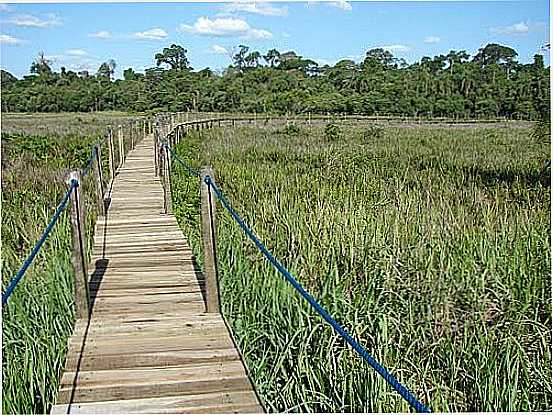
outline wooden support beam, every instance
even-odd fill
[[[85,203],[82,197],[81,184],[81,175],[79,171],[74,171],[68,174],[67,181],[68,185],[71,185],[72,181],[76,180],[78,184],[71,193],[70,202],[70,213],[72,248],[72,253],[71,260],[75,275],[75,295],[76,315],[78,319],[84,319],[89,317],[89,303],[88,280],[86,253],[86,237],[84,225],[85,221]]]
[[[214,196],[211,187],[204,181],[207,175],[214,181],[213,169],[210,167],[205,167],[201,169],[201,206],[202,228],[202,234],[204,258],[204,262],[206,302],[206,312],[211,313],[219,313],[220,309],[216,247],[216,208]]]

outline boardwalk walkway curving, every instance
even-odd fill
[[[91,310],[90,320],[78,321],[69,343],[66,363],[53,413],[204,413],[263,412],[236,347],[221,314],[205,312],[202,274],[196,267],[192,253],[173,215],[163,214],[163,191],[159,180],[154,173],[153,137],[148,135],[127,157],[113,184],[108,214],[97,221],[91,262],[89,266]]]

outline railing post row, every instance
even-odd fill
[[[218,279],[218,274],[216,250],[216,210],[215,199],[211,187],[205,182],[208,175],[213,181],[214,177],[212,167],[205,167],[201,169],[201,207],[202,229],[202,235],[204,258],[206,305],[206,311],[209,313],[219,313],[220,309]]]
[[[81,184],[81,175],[79,171],[73,171],[68,175],[67,180],[68,185],[71,186],[73,180],[77,180],[77,185],[71,193],[70,200],[71,207],[70,212],[72,251],[71,260],[75,275],[75,297],[76,315],[78,319],[89,318],[89,302],[88,279],[86,253],[86,237],[84,224],[85,220],[85,204],[82,197]]]

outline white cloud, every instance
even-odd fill
[[[86,56],[88,53],[85,51],[81,49],[70,49],[66,51],[66,54],[72,56]]]
[[[228,50],[224,47],[216,44],[214,45],[212,45],[211,49],[214,53],[218,54],[222,54],[226,55],[228,54]]]
[[[282,35],[284,38],[290,38],[291,36],[292,35],[286,32],[283,32]]]
[[[43,28],[47,28],[61,25],[62,21],[60,17],[54,14],[47,14],[45,19],[40,18],[29,14],[20,14],[22,15],[17,15],[8,20],[8,22],[17,26],[28,27]]]
[[[145,40],[143,39],[154,40],[163,40],[167,38],[168,37],[168,33],[164,30],[160,28],[154,28],[141,32],[137,32],[132,35],[136,39],[140,39]]]
[[[523,22],[519,22],[509,26],[498,27],[490,28],[490,32],[493,34],[525,34],[529,32],[530,28],[528,24]]]
[[[222,7],[223,12],[228,13],[244,12],[269,16],[286,16],[288,13],[288,7],[276,7],[269,3],[264,1],[252,2],[248,2],[239,1],[226,4]]]
[[[111,33],[105,30],[101,30],[99,31],[94,33],[90,33],[88,36],[88,37],[101,39],[108,39],[112,37]]]
[[[4,3],[0,3],[0,12],[10,12],[11,10],[11,9],[8,5]]]
[[[437,36],[426,36],[424,39],[424,43],[429,44],[436,44],[440,42],[441,40],[441,38]]]
[[[262,29],[255,29],[251,28],[246,36],[246,37],[254,39],[269,39],[273,37],[272,33],[266,30]]]
[[[402,52],[406,52],[411,50],[411,48],[407,46],[398,44],[394,45],[392,45],[380,46],[380,48],[390,51]]]
[[[8,45],[13,46],[19,46],[28,42],[22,39],[17,38],[6,34],[0,34],[0,44]]]
[[[217,18],[212,20],[207,17],[201,17],[192,25],[184,24],[180,24],[179,29],[180,31],[195,35],[218,37],[238,37],[258,39],[268,39],[272,37],[272,34],[266,30],[252,28],[245,20],[238,18]]]
[[[336,7],[346,11],[350,11],[352,10],[352,6],[351,5],[348,1],[344,0],[337,0],[339,1],[334,1],[328,2],[328,4],[334,7]]]

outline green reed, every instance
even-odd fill
[[[549,145],[533,139],[528,128],[446,128],[411,126],[366,129],[343,125],[338,135],[325,135],[323,126],[299,128],[221,128],[188,135],[178,148],[179,155],[195,166],[212,164],[218,184],[255,232],[311,293],[388,369],[435,411],[502,411],[551,410],[551,329],[550,176],[544,165],[549,158]],[[260,254],[220,206],[217,233],[223,313],[230,322],[260,395],[270,411],[380,411],[407,411],[409,406],[316,315]],[[173,163],[173,208],[201,262],[197,181]]]

